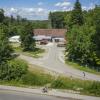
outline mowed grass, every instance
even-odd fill
[[[19,46],[21,45],[15,44],[10,44],[12,45],[14,50],[16,53],[20,53],[24,55],[30,56],[36,58],[38,58],[42,56],[42,54],[46,51],[43,49],[39,48],[35,48],[35,50],[33,51],[23,51],[23,49]]]
[[[69,61],[70,60],[66,60],[66,64],[67,64],[71,67],[76,68],[74,69],[79,69],[79,70],[91,73],[98,75],[100,75],[100,72],[99,72],[94,69],[92,69],[88,67],[82,66],[77,63]]]

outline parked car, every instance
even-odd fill
[[[67,45],[63,42],[59,42],[58,44],[57,42],[57,47],[65,47]]]
[[[40,43],[40,45],[44,45],[48,44],[48,41],[46,40],[41,40]]]

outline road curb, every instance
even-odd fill
[[[4,90],[11,91],[20,92],[34,94],[39,95],[43,95],[56,97],[68,99],[77,100],[79,100],[74,98],[69,97],[65,97],[57,95],[50,94],[50,92],[46,93],[42,93],[42,88],[37,89],[27,88],[20,87],[8,86],[0,85],[0,90]],[[38,91],[37,92],[37,90],[38,90]]]

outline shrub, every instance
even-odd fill
[[[27,65],[24,61],[20,60],[12,60],[5,63],[2,63],[0,66],[0,79],[3,80],[10,80],[17,79],[15,80],[21,79],[24,74],[26,74],[28,66]]]

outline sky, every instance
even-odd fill
[[[9,16],[13,15],[14,16],[19,15],[24,18],[26,18],[32,20],[44,20],[48,19],[48,15],[51,10],[51,12],[58,11],[69,11],[73,9],[74,4],[76,0],[0,0],[0,8],[3,8],[5,12],[5,15]],[[82,5],[82,9],[85,10],[93,9],[97,3],[97,5],[100,5],[100,0],[80,0],[80,1]]]

